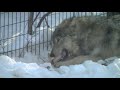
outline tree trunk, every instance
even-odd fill
[[[28,34],[32,35],[32,28],[34,15],[34,12],[30,12],[30,15],[28,21]]]

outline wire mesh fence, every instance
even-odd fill
[[[106,12],[50,12],[52,13],[44,12],[0,12],[0,55],[5,54],[3,55],[7,55],[11,57],[20,57],[24,56],[25,53],[28,52],[34,53],[35,55],[39,55],[46,51],[50,50],[52,47],[52,35],[54,31],[56,26],[59,24],[65,19],[73,17],[92,16],[100,15],[101,16],[106,16]],[[29,30],[30,30],[31,34],[28,33]],[[32,28],[30,29],[28,28]]]

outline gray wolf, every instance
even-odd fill
[[[96,62],[97,61],[101,59],[103,60],[107,58],[115,56],[119,57],[120,55],[120,17],[119,15],[115,15],[110,18],[108,18],[104,16],[95,16],[79,17],[75,17],[64,20],[62,23],[57,26],[53,34],[53,45],[54,43],[52,50],[50,54],[51,57],[55,57],[54,58],[51,62],[55,67],[59,67],[65,65],[71,65],[83,63],[86,60],[92,60]]]

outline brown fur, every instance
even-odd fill
[[[120,25],[119,19],[120,21],[120,17],[119,15],[115,15],[117,16],[114,16],[109,19],[105,18],[107,17],[102,17],[98,16],[94,17],[88,16],[90,17],[78,17],[72,18],[65,20],[59,25],[57,27],[54,33],[53,34],[53,43],[54,45],[51,54],[51,56],[54,55],[56,59],[59,56],[60,56],[62,49],[65,48],[67,49],[69,53],[69,57],[65,60],[58,61],[60,60],[54,59],[53,62],[54,62],[53,65],[57,67],[64,65],[70,65],[82,63],[84,61],[89,59],[94,60],[96,61],[100,59],[105,59],[114,56],[120,56]]]

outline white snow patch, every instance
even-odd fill
[[[0,78],[119,78],[120,76],[120,58],[116,59],[111,63],[106,66],[100,64],[96,62],[94,62],[90,60],[85,61],[83,64],[74,65],[66,66],[62,66],[58,68],[54,68],[50,63],[46,63],[40,64],[39,65],[36,63],[30,63],[18,62],[13,59],[10,58],[10,57],[3,55],[1,56],[0,57]],[[28,57],[24,58],[22,59],[31,59]]]

